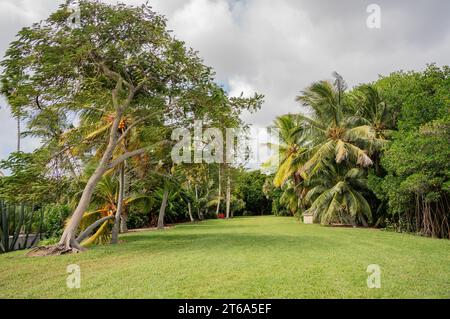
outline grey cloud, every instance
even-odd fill
[[[262,126],[270,124],[274,117],[284,113],[301,111],[300,107],[294,101],[296,95],[313,81],[329,78],[333,71],[339,71],[352,86],[364,82],[376,80],[379,74],[386,74],[396,70],[423,69],[427,63],[450,64],[450,20],[447,16],[450,11],[450,2],[445,0],[418,1],[396,0],[343,0],[339,1],[289,0],[153,0],[150,4],[169,19],[169,28],[173,30],[175,35],[200,52],[206,63],[217,71],[217,81],[224,84],[232,93],[256,91],[266,96],[266,103],[258,114],[243,116],[251,123]],[[0,51],[4,50],[20,28],[45,17],[57,6],[57,2],[48,0],[22,1],[0,0],[0,33]],[[382,29],[366,28],[367,6],[372,3],[378,4],[382,11]],[[0,110],[0,122],[9,121],[5,112]],[[122,1],[131,4],[140,4],[146,0]],[[0,158],[5,156],[4,145],[2,140]],[[113,0],[104,0],[109,3],[117,2]]]

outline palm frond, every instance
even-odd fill
[[[314,176],[325,166],[327,161],[332,158],[335,150],[335,143],[332,139],[326,142],[326,143],[319,145],[311,150],[309,151],[313,154],[311,157],[303,166],[300,171],[301,175],[306,179],[310,178]]]
[[[109,123],[105,125],[88,134],[85,139],[87,140],[91,140],[105,133],[112,125],[112,123]]]
[[[346,143],[341,140],[338,140],[336,144],[335,151],[336,149],[336,155],[335,162],[339,164],[348,159],[348,151],[346,147]]]
[[[292,166],[293,156],[291,155],[281,164],[274,178],[274,185],[277,187],[281,187],[292,174],[293,173]]]
[[[373,165],[373,161],[371,159],[366,153],[366,152],[358,147],[353,145],[349,143],[346,143],[347,148],[349,149],[349,154],[353,157],[351,158],[356,159],[356,164],[361,166],[362,167],[369,167]]]
[[[106,221],[99,227],[95,234],[83,242],[82,241],[82,246],[87,246],[95,244],[104,244],[109,243],[111,236],[111,231],[113,223],[112,221]]]

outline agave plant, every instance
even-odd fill
[[[22,204],[18,206],[13,204],[10,204],[0,201],[0,253],[4,253],[16,250],[21,250],[33,247],[37,242],[42,231],[43,221],[43,212],[38,212],[32,207]],[[31,242],[29,240],[30,236],[35,229],[32,228],[37,221],[38,223],[37,232]],[[24,236],[24,240],[21,240],[20,236]]]

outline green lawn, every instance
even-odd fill
[[[401,298],[450,298],[450,241],[424,238],[375,230],[330,228],[313,225],[303,225],[293,218],[257,217],[236,219],[229,221],[217,220],[191,225],[181,225],[171,230],[129,234],[122,237],[123,243],[117,246],[104,246],[92,248],[86,253],[67,256],[28,258],[23,251],[0,255],[0,298]],[[66,284],[66,267],[70,264],[78,264],[81,268],[81,289],[67,289]],[[379,264],[382,271],[382,289],[368,289],[366,268],[371,264]]]

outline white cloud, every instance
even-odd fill
[[[8,157],[11,152],[15,152],[17,149],[17,123],[16,119],[12,118],[9,110],[6,106],[6,103],[3,98],[0,97],[0,128],[2,133],[0,135],[0,160]],[[21,150],[25,152],[31,152],[37,148],[40,144],[37,139],[29,138],[21,138]],[[25,128],[22,122],[21,126],[22,132]]]
[[[256,91],[248,82],[243,79],[239,77],[231,77],[229,80],[229,95],[232,97],[238,97],[242,95],[247,98],[248,97],[252,97],[256,92]]]

